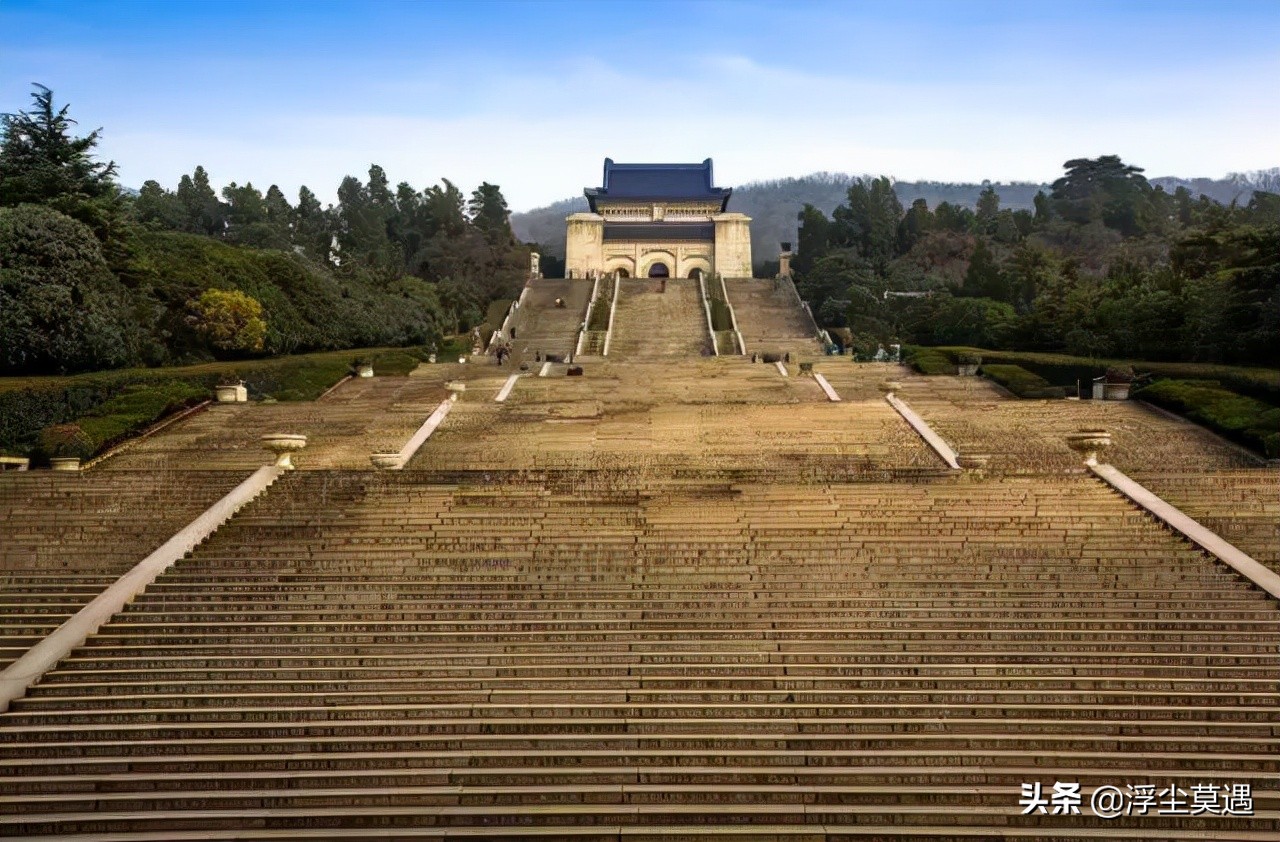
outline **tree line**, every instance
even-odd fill
[[[366,182],[348,175],[337,188],[338,202],[325,208],[306,185],[293,202],[274,184],[265,189],[233,182],[215,192],[208,172],[199,165],[171,190],[149,179],[136,195],[120,189],[115,163],[95,159],[101,129],[77,138],[67,105],[55,106],[53,92],[37,84],[30,109],[0,116],[0,374],[56,373],[379,345],[428,344],[478,323],[489,301],[516,295],[527,273],[529,248],[512,235],[506,201],[497,185],[483,183],[468,195],[447,179],[419,191],[405,181],[393,187],[381,166],[371,165]]]
[[[1247,205],[1223,204],[1180,187],[1170,193],[1148,182],[1141,169],[1113,156],[1067,161],[1064,175],[1034,197],[1034,210],[1002,208],[997,190],[987,185],[973,208],[942,202],[932,209],[922,198],[904,209],[888,178],[860,179],[849,186],[845,201],[829,216],[809,204],[799,213],[798,250],[793,264],[798,288],[821,322],[862,351],[893,342],[1066,352],[1081,356],[1280,365],[1280,195],[1256,190]]]

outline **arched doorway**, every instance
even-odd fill
[[[701,269],[695,267],[689,271],[688,278],[694,280],[701,280],[703,276],[703,273]]]
[[[629,278],[630,276],[628,271],[624,268],[618,268],[616,271],[616,276],[619,278]]]
[[[666,278],[670,277],[670,271],[668,266],[661,261],[657,261],[650,266],[648,274],[649,278]]]

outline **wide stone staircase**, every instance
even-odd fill
[[[1251,469],[1213,470],[1191,473],[1164,473],[1153,471],[1133,474],[1135,479],[1226,540],[1275,571],[1280,572],[1280,469],[1273,465]]]
[[[1277,742],[1280,615],[1274,600],[1166,532],[1101,485],[1081,475],[1024,476],[979,482],[950,477],[891,482],[739,484],[641,472],[298,472],[281,480],[0,716],[0,834],[82,834],[124,839],[505,837],[839,839],[1274,839],[1280,833]],[[1252,783],[1255,816],[1155,815],[1100,819],[1087,808],[1096,786],[1151,783],[1159,788]],[[1023,783],[1080,782],[1084,815],[1020,814]]]
[[[671,278],[664,281],[649,279],[623,279],[620,283],[609,354],[610,360],[628,360],[699,356],[710,354],[710,338],[697,280]]]
[[[530,283],[528,290],[513,322],[516,334],[511,342],[514,362],[534,364],[535,356],[551,354],[566,358],[574,351],[593,285],[590,280],[556,279],[538,279]],[[557,298],[563,302],[564,307],[556,307]]]
[[[814,336],[812,321],[800,306],[789,282],[766,279],[735,279],[725,282],[728,298],[734,309],[739,330],[746,345],[746,353],[772,353],[813,356],[822,350]]]
[[[1081,429],[1105,429],[1112,434],[1113,444],[1105,458],[1124,471],[1139,474],[1186,473],[1259,467],[1263,460],[1238,446],[1223,440],[1203,428],[1135,401],[1069,400],[1020,400],[983,377],[918,376],[904,368],[885,378],[897,393],[959,452],[990,454],[992,471],[1034,473],[1079,470],[1080,460],[1066,445],[1066,436]],[[860,364],[831,362],[821,368],[831,380],[833,368],[858,369]]]
[[[298,461],[307,469],[368,467],[371,451],[397,451],[449,393],[443,384],[462,366],[423,366],[429,373],[422,376],[352,378],[317,401],[265,403],[216,404],[175,424],[160,435],[138,441],[105,461],[95,470],[180,471],[191,465],[249,472],[262,465],[267,458],[260,441],[263,434],[282,432],[308,435],[307,458]]]
[[[0,669],[8,665],[245,478],[246,473],[221,471],[151,472],[125,471],[70,473],[45,471],[11,472],[0,475]]]

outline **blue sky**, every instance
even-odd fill
[[[201,163],[216,183],[278,184],[292,197],[303,183],[329,202],[344,174],[364,175],[372,162],[419,188],[447,177],[468,191],[484,179],[501,185],[513,209],[529,209],[597,184],[604,156],[626,161],[715,159],[717,182],[727,185],[825,170],[939,180],[1053,180],[1067,158],[1116,153],[1154,175],[1210,176],[1280,165],[1280,2],[784,2],[364,2],[37,2],[0,0],[0,112],[26,108],[32,81],[50,86],[85,130],[103,126],[102,154],[119,162],[121,181],[133,187],[152,177],[168,187]]]

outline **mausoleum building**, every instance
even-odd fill
[[[713,186],[712,159],[692,164],[620,164],[605,158],[602,187],[584,190],[590,211],[567,216],[566,275],[575,279],[616,273],[623,277],[697,277],[701,274],[717,274],[727,277],[752,277],[749,216],[726,211],[732,190]]]

